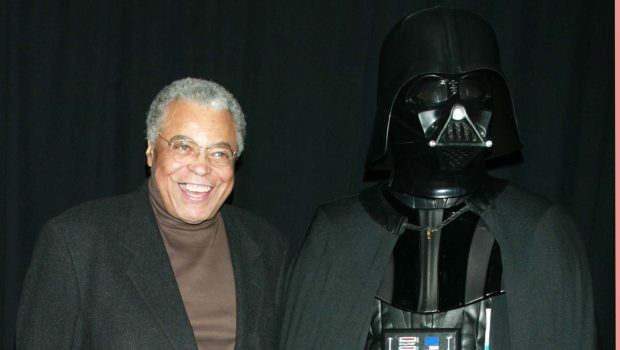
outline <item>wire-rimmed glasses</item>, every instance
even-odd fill
[[[199,146],[196,142],[187,139],[169,140],[158,134],[158,136],[166,142],[176,161],[183,164],[188,163],[196,159],[200,154],[201,150],[204,150],[207,157],[212,165],[220,167],[230,166],[237,159],[237,154],[227,144],[216,144],[206,147]]]

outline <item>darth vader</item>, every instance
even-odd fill
[[[570,218],[557,206],[543,198],[487,174],[487,161],[516,153],[521,146],[510,93],[500,66],[497,42],[491,26],[483,18],[467,10],[437,7],[412,13],[399,22],[386,37],[380,55],[377,113],[367,161],[368,169],[390,169],[389,180],[354,195],[325,204],[318,209],[292,271],[283,326],[283,349],[422,349],[455,350],[494,349],[594,349],[596,339],[589,271],[583,248]]]

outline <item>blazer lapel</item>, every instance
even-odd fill
[[[261,250],[248,230],[251,229],[238,222],[232,212],[232,208],[224,206],[222,212],[226,229],[234,272],[236,293],[237,310],[236,315],[237,333],[235,349],[249,349],[256,348],[260,342],[257,330],[264,296],[263,291],[265,282],[261,276],[265,276],[265,267],[260,259]]]
[[[142,186],[133,199],[128,215],[126,230],[122,234],[123,244],[134,256],[127,262],[127,274],[132,281],[135,287],[174,348],[197,349],[191,326],[185,310],[179,290],[158,228],[148,198],[148,191],[147,186]]]

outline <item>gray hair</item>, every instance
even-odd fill
[[[233,118],[235,128],[237,148],[237,156],[241,154],[244,148],[244,141],[246,133],[246,125],[245,116],[238,102],[230,92],[220,85],[214,82],[206,80],[193,78],[185,78],[173,82],[162,89],[153,100],[147,113],[146,126],[146,140],[151,145],[155,144],[161,127],[165,117],[165,113],[170,103],[180,99],[190,100],[190,101],[219,110],[226,110],[230,112]]]

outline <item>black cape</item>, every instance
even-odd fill
[[[596,330],[589,268],[580,236],[568,215],[556,205],[543,198],[509,185],[488,206],[481,217],[495,236],[501,250],[508,311],[510,342],[513,349],[596,349]],[[397,229],[389,229],[373,220],[364,208],[358,194],[323,205],[317,210],[293,269],[288,289],[281,343],[283,349],[364,349],[370,322],[373,302],[398,235]],[[380,191],[376,187],[367,191]]]

